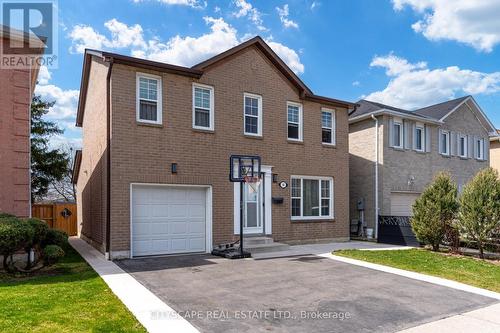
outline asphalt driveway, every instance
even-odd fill
[[[182,256],[125,260],[116,263],[184,317],[202,332],[393,332],[486,306],[497,302],[492,299],[391,274],[351,265],[318,256],[308,255],[280,258],[231,260],[205,255]]]

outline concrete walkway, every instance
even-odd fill
[[[367,250],[378,250],[401,249],[409,249],[412,247],[404,247],[396,245],[382,244],[373,242],[359,241],[351,241],[349,242],[336,242],[312,244],[296,245],[290,246],[288,250],[281,251],[258,253],[252,254],[252,257],[256,259],[273,258],[307,255],[319,255],[332,252],[333,251],[354,249]]]
[[[149,333],[164,332],[199,332],[193,326],[175,311],[167,305],[130,275],[124,271],[114,263],[105,259],[104,255],[79,238],[71,237],[69,242],[101,277],[114,293],[145,328]]]
[[[500,304],[496,304],[473,311],[457,315],[415,327],[398,332],[401,333],[439,333],[443,332],[464,333],[476,332],[487,333],[500,333]]]

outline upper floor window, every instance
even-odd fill
[[[398,148],[403,148],[403,124],[400,122],[394,121],[393,126],[393,147]]]
[[[288,139],[296,141],[302,141],[302,105],[297,103],[287,102],[287,112],[288,134]]]
[[[450,132],[448,131],[440,131],[439,150],[439,151],[442,155],[446,155],[449,156],[450,154]]]
[[[292,220],[303,219],[307,220],[311,219],[322,219],[333,218],[333,179],[326,177],[298,176],[291,176],[291,210]]]
[[[214,92],[213,87],[208,86],[199,84],[193,84],[193,128],[209,130],[214,130]]]
[[[468,154],[468,142],[467,137],[468,136],[459,134],[458,137],[458,153],[459,157],[466,158],[467,158]]]
[[[424,151],[424,144],[425,140],[424,139],[425,132],[424,131],[424,127],[420,125],[416,125],[414,135],[414,144],[415,150],[420,152]]]
[[[481,138],[476,140],[476,159],[480,160],[484,160],[484,139]]]
[[[262,97],[258,95],[251,94],[245,93],[244,96],[244,134],[249,135],[258,136],[262,136]]]
[[[137,90],[136,113],[136,117],[137,121],[146,123],[161,124],[162,122],[162,114],[161,91],[161,78],[158,76],[147,74],[137,73]]]
[[[322,143],[327,144],[335,145],[335,112],[334,110],[322,109],[321,115],[322,117]]]

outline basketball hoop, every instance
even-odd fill
[[[260,185],[260,177],[254,176],[246,176],[243,178],[243,182],[247,184],[252,190],[253,192],[257,192]]]

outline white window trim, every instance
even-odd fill
[[[468,139],[467,135],[462,134],[458,134],[458,141],[457,145],[458,155],[460,158],[467,158],[468,156],[468,148],[469,144],[468,143]],[[464,139],[464,154],[461,154],[461,140]]]
[[[211,86],[198,83],[193,83],[192,92],[192,126],[194,129],[207,130],[213,131],[214,129],[214,88]],[[195,124],[195,111],[196,107],[195,102],[195,88],[198,88],[207,89],[210,91],[210,98],[209,121],[209,127],[199,126]],[[199,108],[202,109],[206,109],[204,108]]]
[[[292,141],[302,142],[303,140],[303,105],[300,103],[292,102],[288,101],[287,103],[286,112],[286,116],[287,122],[286,124],[287,140]],[[288,125],[289,123],[296,124],[298,123],[293,122],[289,122],[288,119],[288,106],[294,106],[298,107],[299,111],[299,121],[298,125],[299,129],[299,135],[298,139],[288,137]]]
[[[263,129],[262,118],[263,107],[262,96],[250,93],[244,93],[243,100],[243,126],[244,134],[250,136],[254,136],[261,137]],[[258,113],[257,117],[258,119],[257,124],[258,128],[257,129],[257,133],[252,133],[246,132],[246,118],[247,116],[252,117],[256,117],[251,115],[247,115],[245,111],[245,99],[246,97],[253,98],[258,100]]]
[[[415,126],[414,137],[414,143],[415,151],[420,152],[424,152],[425,150],[426,145],[425,140],[425,127],[421,125],[417,125]],[[417,147],[417,131],[420,130],[421,132],[421,136],[420,134],[421,140],[421,147],[419,150]]]
[[[404,136],[403,126],[403,122],[398,121],[394,120],[393,123],[392,136],[393,134],[392,142],[393,140],[393,148],[402,149],[403,149],[404,143],[404,139],[403,134]],[[400,140],[399,145],[395,145],[397,144],[394,142],[394,137],[395,131],[394,133],[394,128],[397,124],[399,127]]]
[[[324,220],[330,220],[334,219],[334,197],[335,199],[334,190],[334,181],[332,177],[311,176],[293,175],[290,178],[290,216],[292,221],[297,221]],[[304,179],[313,180],[319,180],[319,202],[320,208],[319,212],[321,215],[321,201],[322,197],[321,192],[321,180],[325,180],[329,181],[330,187],[330,210],[328,216],[303,216],[303,189],[304,191],[303,181]],[[300,208],[301,216],[292,216],[292,195],[291,189],[292,179],[301,179],[301,194],[300,201],[301,205]]]
[[[330,113],[332,118],[332,126],[331,128],[325,127],[324,128],[322,123],[322,130],[325,129],[330,129],[331,131],[331,142],[323,142],[323,140],[321,140],[322,144],[327,145],[335,146],[336,144],[336,111],[335,109],[321,108],[321,116],[323,112],[328,113]]]
[[[450,151],[450,143],[451,137],[450,139],[451,134],[450,131],[444,130],[443,130],[439,133],[440,137],[440,141],[443,134],[446,136],[446,143],[447,151],[446,153],[442,151],[442,143],[443,142],[439,141],[439,148],[440,154],[446,156],[450,156],[451,152]]]
[[[162,103],[163,105],[162,96],[162,80],[161,76],[150,74],[137,72],[136,75],[136,121],[141,123],[158,124],[162,124]],[[140,118],[140,77],[157,80],[157,121],[144,120]]]
[[[484,161],[485,153],[484,151],[485,147],[484,138],[478,138],[477,140],[476,138],[475,145],[476,159],[480,161]],[[477,149],[478,147],[478,143],[480,143],[479,149]]]

